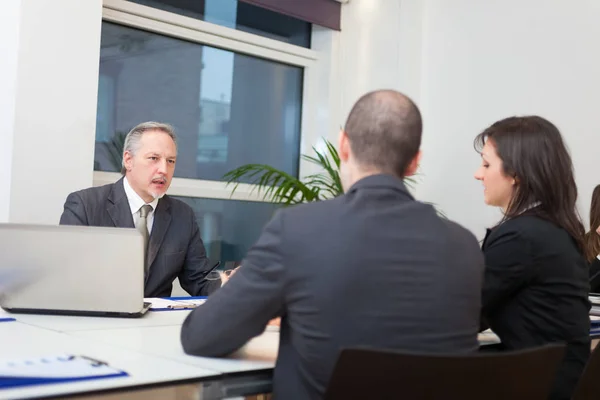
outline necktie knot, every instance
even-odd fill
[[[148,215],[153,209],[151,205],[146,204],[142,206],[139,211],[140,213],[140,218],[147,218]]]

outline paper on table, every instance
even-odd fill
[[[152,303],[151,304],[150,310],[157,309],[189,309],[194,308],[202,304],[207,300],[203,299],[177,300],[171,300],[159,298],[145,298],[144,301]]]
[[[26,386],[95,379],[114,377],[124,377],[129,375],[126,372],[110,367],[106,363],[88,358],[84,356],[66,355],[56,356],[37,358],[27,358],[19,360],[12,360],[4,359],[0,360],[0,389]]]

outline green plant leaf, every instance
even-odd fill
[[[228,185],[234,185],[231,195],[233,194],[242,180],[246,180],[255,187],[252,189],[263,195],[263,199],[275,203],[282,203],[286,205],[295,204],[306,201],[312,201],[314,196],[310,188],[298,179],[284,172],[265,164],[247,164],[226,173],[224,177]]]
[[[332,143],[324,139],[326,146],[326,151],[322,152],[313,147],[314,156],[310,155],[302,155],[303,159],[318,166],[322,171],[305,177],[301,180],[266,164],[246,164],[226,173],[224,177],[228,185],[233,185],[232,196],[241,181],[246,181],[253,185],[253,191],[257,190],[264,200],[281,204],[285,206],[314,201],[320,201],[339,196],[344,193],[339,172],[341,163],[339,155]],[[418,173],[412,176],[403,179],[406,186],[413,189],[422,174]],[[436,208],[439,215],[445,218],[445,214],[432,203],[428,203]]]
[[[335,147],[329,142],[325,140],[327,152],[323,154],[314,148],[315,157],[303,155],[303,159],[319,166],[324,172],[308,176],[302,181],[284,172],[265,164],[246,164],[226,173],[223,177],[229,185],[233,185],[232,196],[241,182],[245,181],[252,185],[254,190],[261,194],[264,200],[285,205],[290,205],[313,201],[318,201],[338,196],[344,193],[339,174],[340,159]]]

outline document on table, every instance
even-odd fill
[[[185,310],[193,309],[199,306],[204,303],[207,299],[196,299],[192,298],[188,299],[178,299],[176,300],[160,298],[145,298],[144,301],[146,302],[150,302],[151,304],[150,310],[155,311]]]
[[[72,382],[87,380],[112,378],[129,376],[126,372],[112,367],[104,362],[82,356],[74,355],[60,355],[58,356],[50,356],[38,358],[27,358],[18,360],[12,359],[4,359],[0,360],[0,389],[15,387]]]

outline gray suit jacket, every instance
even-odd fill
[[[211,267],[207,258],[193,211],[190,207],[181,201],[165,196],[159,200],[155,213],[153,225],[149,241],[147,261],[150,266],[145,282],[144,297],[167,297],[171,295],[173,280],[178,276],[182,287],[192,296],[206,296],[220,285],[220,280],[214,281],[205,280],[206,271]],[[60,225],[77,225],[134,228],[133,217],[123,185],[123,178],[115,183],[86,189],[69,194],[66,200],[60,221]]]
[[[282,316],[280,347],[274,374],[274,396],[280,399],[322,398],[340,349],[355,346],[364,346],[430,353],[457,353],[477,351],[484,262],[478,242],[471,233],[454,223],[439,217],[432,206],[415,201],[400,179],[387,175],[375,175],[360,180],[343,196],[330,200],[283,209],[274,216],[255,245],[251,248],[238,271],[227,284],[187,317],[181,332],[181,340],[186,353],[204,356],[223,356],[237,349],[249,339],[262,333],[271,317]]]

